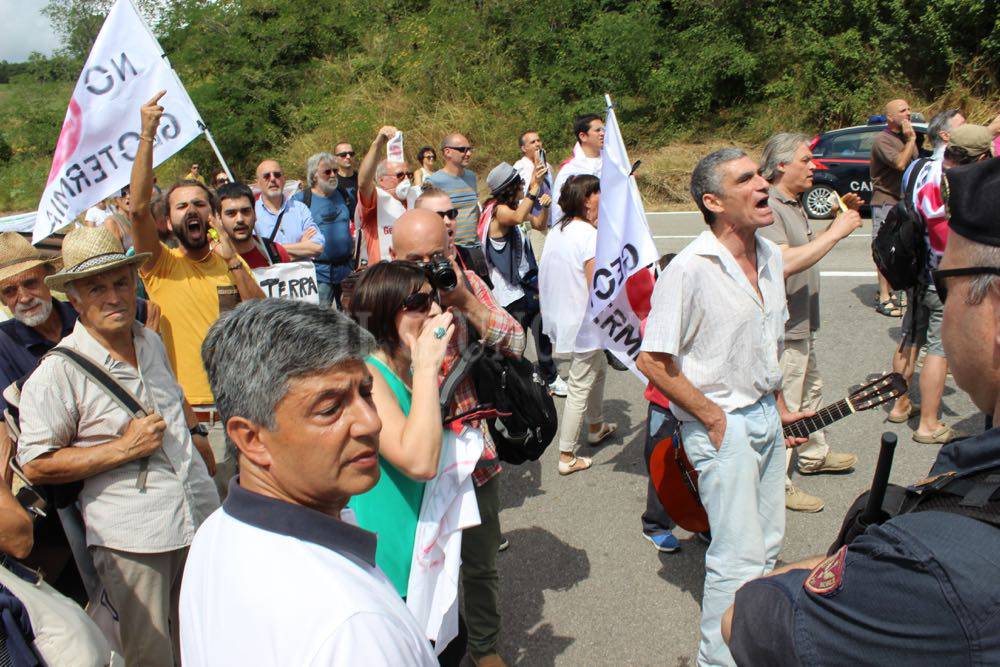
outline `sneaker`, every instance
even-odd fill
[[[672,553],[680,550],[680,541],[674,536],[670,530],[649,534],[643,532],[643,535],[659,552]]]
[[[568,386],[565,380],[557,375],[556,379],[548,385],[548,390],[553,396],[566,397],[568,392]]]
[[[821,511],[825,505],[823,500],[815,496],[810,495],[792,484],[786,487],[786,508],[791,511],[813,513]]]
[[[839,473],[848,471],[853,469],[857,461],[856,455],[845,453],[837,453],[832,451],[827,453],[823,461],[816,463],[799,461],[798,472],[803,475],[808,475],[828,473]]]
[[[502,537],[501,541],[498,547],[498,552],[502,552],[508,549],[510,545],[509,541],[506,537]]]

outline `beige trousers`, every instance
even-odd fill
[[[815,353],[815,338],[813,333],[806,339],[784,340],[784,350],[780,359],[780,364],[783,375],[782,388],[787,409],[792,412],[818,410],[822,402],[822,390],[823,384],[818,372]],[[812,433],[808,442],[794,448],[799,460],[800,468],[822,463],[829,450],[823,430]],[[793,449],[786,449],[786,470],[790,471]],[[791,483],[790,478],[786,475],[786,489]]]
[[[178,604],[183,570],[188,552],[187,548],[161,553],[139,554],[92,546],[94,563],[111,603],[118,614],[121,639],[127,667],[173,667],[180,664],[178,612]]]
[[[572,454],[576,448],[583,423],[596,424],[603,421],[603,398],[607,361],[603,350],[572,354],[568,380],[568,390],[564,405],[559,434],[559,451]]]

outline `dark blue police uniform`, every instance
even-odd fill
[[[797,570],[747,583],[736,593],[730,649],[738,665],[1000,665],[1000,528],[962,514],[920,509],[868,529],[864,534],[811,570]],[[944,445],[931,471],[931,477],[953,473],[964,474],[993,469],[1000,473],[1000,427],[976,437]]]

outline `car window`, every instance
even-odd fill
[[[823,155],[848,158],[867,159],[870,155],[873,142],[880,130],[876,129],[870,130],[866,129],[837,135],[823,142],[825,149]]]

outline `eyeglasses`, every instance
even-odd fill
[[[345,152],[341,152],[334,154],[338,157],[344,158],[345,157],[354,157],[356,153],[353,151],[343,151]]]
[[[413,171],[401,171],[403,172],[398,172],[394,174],[395,178],[398,180],[402,180],[404,177],[409,178],[413,177]]]
[[[965,267],[956,269],[934,270],[931,273],[933,283],[939,298],[943,304],[947,298],[947,283],[944,279],[950,277],[964,276],[989,275],[1000,275],[1000,268],[994,267]]]
[[[427,159],[436,160],[436,155],[432,153],[427,153],[422,156],[421,161],[426,161]]]
[[[426,313],[430,311],[432,302],[440,305],[439,294],[435,291],[426,292],[418,291],[406,297],[403,302],[402,307],[403,311]]]
[[[220,177],[215,180],[215,184],[218,185],[224,185],[229,183],[230,182],[228,178],[226,177]]]
[[[262,175],[262,179],[265,181],[271,180],[272,176],[275,179],[279,179],[283,177],[283,171],[274,171],[272,172],[266,172]]]
[[[471,146],[447,146],[444,148],[462,152],[464,154],[468,153],[475,149]]]
[[[433,211],[444,219],[446,218],[451,220],[455,220],[457,218],[459,211],[457,208],[451,208],[451,209],[440,211]]]
[[[333,174],[335,170],[331,169],[325,169],[320,171],[323,175],[328,177],[332,175]]]

